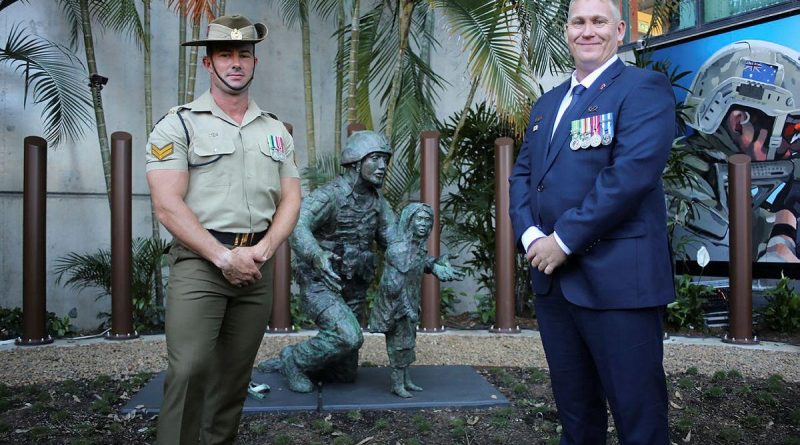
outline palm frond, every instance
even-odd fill
[[[482,86],[489,97],[493,100],[499,114],[505,118],[514,121],[527,114],[529,103],[535,96],[528,68],[523,62],[518,35],[520,30],[512,12],[513,6],[500,2],[487,2],[472,0],[438,0],[432,2],[447,18],[452,32],[456,33],[464,40],[468,53],[468,65],[473,78],[479,78]]]
[[[330,181],[342,173],[342,169],[339,163],[339,156],[334,152],[329,152],[318,155],[316,165],[306,167],[303,171],[302,177],[305,182],[306,187],[311,190],[315,189],[324,184]]]
[[[11,30],[3,48],[0,48],[0,63],[8,63],[25,77],[25,98],[31,88],[34,103],[43,105],[42,116],[46,139],[55,147],[66,140],[79,139],[83,134],[85,127],[90,125],[93,121],[90,111],[91,103],[85,81],[85,70],[80,62],[68,49],[57,43],[34,35],[16,24]]]
[[[78,40],[81,34],[81,16],[79,0],[59,0],[64,17],[70,30],[70,43],[69,47],[75,51],[78,47]]]
[[[30,0],[0,0],[0,11],[12,5],[13,4],[21,1],[26,3]]]
[[[344,0],[311,0],[311,8],[321,17],[326,20],[334,16],[335,21],[339,19],[338,15],[339,7],[342,4],[344,10],[350,10],[353,9],[347,5],[351,2]]]
[[[176,13],[181,13],[182,10],[185,11],[185,16],[193,22],[191,23],[200,23],[204,18],[208,21],[213,21],[216,17],[215,12],[216,8],[215,6],[216,0],[167,0],[168,7],[174,9]]]
[[[540,78],[548,70],[552,74],[569,71],[574,67],[564,35],[564,25],[567,19],[569,0],[561,0],[550,2],[544,2],[528,0],[516,8],[522,31],[523,41],[522,41],[528,63],[534,77]]]
[[[655,0],[652,10],[652,19],[644,38],[646,42],[654,32],[666,32],[672,16],[681,6],[682,0]]]
[[[141,20],[138,13],[135,0],[117,0],[109,2],[98,2],[94,10],[94,16],[102,26],[110,29],[116,32],[132,37],[138,48],[141,48],[144,38],[144,31]]]

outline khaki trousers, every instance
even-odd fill
[[[271,314],[273,288],[273,259],[261,266],[262,279],[253,285],[240,288],[230,285],[214,265],[176,242],[170,249],[168,257],[170,268],[166,314],[166,335],[168,355],[168,366],[164,388],[164,397],[158,420],[157,443],[163,445],[192,444],[231,444],[235,439],[256,354]]]

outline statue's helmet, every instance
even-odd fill
[[[391,156],[392,152],[389,142],[385,136],[376,132],[367,130],[352,133],[348,138],[340,158],[340,165],[344,166],[350,164],[360,161],[366,156],[372,153],[377,152],[384,153]]]
[[[800,113],[797,103],[800,99],[800,53],[784,46],[762,40],[743,40],[725,46],[715,53],[700,67],[685,100],[685,105],[689,106],[687,125],[705,134],[713,134],[719,131],[722,123],[732,106],[741,106],[759,110],[774,120],[769,137],[769,154],[767,159],[774,159],[787,125],[787,116],[793,122]]]

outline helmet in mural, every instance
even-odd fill
[[[786,138],[790,144],[795,142],[796,134],[786,134],[786,128],[794,126],[794,122],[800,113],[800,53],[784,46],[760,40],[743,40],[723,47],[707,60],[698,71],[685,101],[686,105],[690,106],[688,125],[704,134],[713,134],[719,131],[732,106],[746,107],[760,111],[773,120],[769,131],[767,159],[774,159],[782,138]]]
[[[340,165],[346,165],[360,161],[366,156],[372,153],[377,152],[384,153],[391,156],[392,152],[389,142],[384,135],[373,131],[358,131],[349,136],[344,147],[341,154]]]

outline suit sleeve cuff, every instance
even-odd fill
[[[521,242],[524,247],[525,245],[526,253],[534,241],[545,236],[545,235],[539,228],[535,226],[531,226],[525,231],[521,237]]]
[[[572,252],[570,248],[565,244],[556,232],[554,232],[554,237],[557,243],[564,252],[566,255],[570,255]]]

